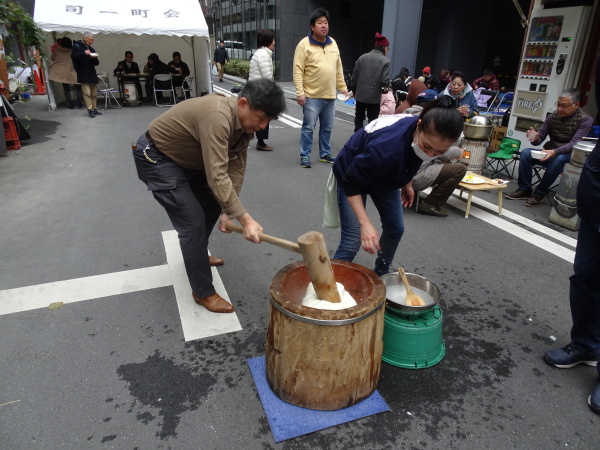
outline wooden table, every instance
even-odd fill
[[[461,182],[459,184],[461,197],[464,190],[469,192],[466,209],[465,218],[468,218],[472,199],[473,191],[492,190],[498,190],[498,209],[499,216],[502,212],[502,190],[506,188],[509,184],[498,184],[493,182],[492,179],[480,175],[467,172],[465,176],[470,175],[476,177],[483,178],[486,182],[482,184],[473,184]]]

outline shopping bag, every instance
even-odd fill
[[[340,227],[340,219],[338,206],[337,189],[337,181],[332,171],[331,171],[327,181],[324,199],[324,205],[323,228],[336,228]]]
[[[213,76],[217,76],[218,75],[218,71],[216,65],[213,65],[212,68],[212,74]]]

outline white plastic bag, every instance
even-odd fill
[[[213,65],[212,70],[212,74],[213,76],[217,76],[218,75],[218,71],[216,65],[217,64]]]
[[[338,206],[337,185],[336,179],[332,171],[331,171],[327,181],[324,199],[324,207],[323,228],[336,228],[340,227],[340,219]]]

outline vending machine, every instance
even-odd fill
[[[581,59],[589,31],[589,20],[592,10],[592,6],[577,6],[564,8],[532,9],[528,32],[521,60],[507,133],[509,137],[521,141],[521,149],[530,144],[525,134],[529,128],[539,129],[548,114],[556,110],[555,104],[560,93],[565,89],[575,85],[582,63]]]

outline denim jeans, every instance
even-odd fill
[[[403,213],[399,189],[383,194],[371,194],[370,196],[379,213],[382,226],[382,232],[379,242],[381,250],[377,254],[374,271],[378,275],[387,274],[404,231]],[[338,206],[340,214],[341,232],[340,243],[333,258],[352,262],[361,247],[361,239],[360,226],[356,216],[342,188],[338,186]],[[366,206],[366,194],[361,197]]]
[[[325,99],[307,98],[303,110],[304,115],[300,141],[301,151],[300,156],[310,158],[313,138],[313,133],[318,119],[320,123],[319,132],[319,155],[321,158],[327,155],[331,155],[330,137],[335,117],[335,99]]]
[[[600,358],[600,279],[598,275],[600,271],[600,232],[597,223],[595,227],[586,219],[582,219],[579,228],[574,265],[574,274],[570,278],[570,301],[572,320],[571,339],[578,347]]]
[[[531,155],[531,150],[537,150],[533,148],[526,148],[521,151],[519,157],[519,165],[518,188],[523,191],[532,191],[532,172],[534,163],[545,167],[546,168],[541,181],[534,191],[541,195],[546,195],[562,171],[565,164],[570,161],[570,153],[557,155],[548,161],[542,162],[533,159]]]

